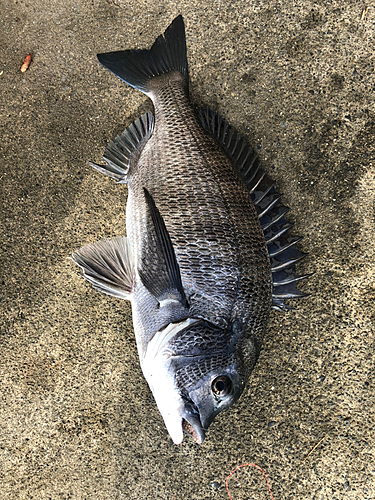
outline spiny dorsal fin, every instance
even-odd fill
[[[164,36],[160,35],[156,40],[150,50],[128,50],[98,54],[99,62],[117,76],[131,86],[147,94],[148,82],[155,77],[168,73],[172,71],[177,71],[183,75],[186,87],[188,83],[188,70],[186,52],[186,44],[184,22],[180,14],[164,32]]]
[[[229,158],[236,167],[249,190],[254,205],[257,206],[263,199],[273,188],[273,181],[271,181],[261,168],[260,160],[256,153],[247,142],[244,136],[240,134],[217,113],[208,109],[199,109],[199,117],[203,128],[209,132],[217,141],[222,147]]]
[[[273,308],[277,310],[287,310],[292,308],[284,303],[285,299],[297,298],[307,296],[298,290],[295,283],[311,275],[300,276],[296,274],[295,266],[305,255],[294,246],[301,238],[286,236],[287,231],[293,226],[283,216],[290,210],[280,202],[281,195],[275,191],[273,182],[261,168],[260,159],[252,148],[247,143],[246,139],[240,134],[219,115],[215,112],[207,109],[199,109],[199,117],[203,128],[211,134],[221,146],[238,171],[249,191],[252,200],[256,209],[265,238],[270,258],[273,283]]]
[[[154,121],[153,113],[149,112],[143,115],[134,122],[111,142],[107,146],[104,151],[103,159],[106,165],[99,165],[89,161],[90,166],[102,173],[113,178],[120,183],[126,183],[129,170],[136,165],[140,155],[146,143],[151,136],[153,131]]]
[[[145,241],[141,254],[141,266],[138,271],[143,284],[148,290],[159,302],[161,306],[173,302],[181,304],[184,308],[187,307],[187,302],[181,279],[180,271],[171,240],[163,219],[150,193],[144,187],[144,191],[147,208],[147,241]]]
[[[130,246],[128,238],[120,236],[112,239],[102,240],[96,243],[87,245],[81,248],[72,254],[72,260],[81,268],[84,278],[92,284],[94,288],[106,294],[125,299],[130,300],[133,286],[134,276],[134,269]]]

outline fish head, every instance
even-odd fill
[[[182,443],[184,431],[192,436],[199,444],[203,442],[207,429],[217,415],[238,400],[245,386],[249,373],[249,366],[256,363],[256,346],[252,340],[244,342],[229,329],[222,329],[204,320],[190,318],[178,323],[172,323],[155,335],[147,347],[147,352],[142,364],[142,369],[152,391],[158,407],[172,440],[177,444]]]

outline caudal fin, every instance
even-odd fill
[[[157,38],[150,50],[128,50],[98,54],[98,58],[101,64],[131,86],[142,92],[147,93],[147,83],[153,78],[174,71],[178,71],[187,78],[188,74],[188,70],[186,52],[186,44],[184,22],[180,14],[171,24],[162,35]]]

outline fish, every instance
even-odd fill
[[[104,148],[103,164],[89,163],[94,169],[127,186],[126,235],[87,244],[72,254],[72,259],[81,269],[84,278],[98,291],[131,302],[133,323],[141,369],[150,388],[172,441],[179,445],[186,433],[201,445],[214,418],[238,400],[258,359],[271,308],[281,311],[291,308],[284,300],[306,296],[295,284],[309,275],[297,275],[295,265],[306,255],[295,247],[301,238],[287,234],[292,225],[284,218],[289,209],[283,205],[272,181],[262,169],[259,157],[241,134],[215,111],[196,107],[190,99],[185,27],[180,14],[156,40],[150,50],[124,50],[98,54],[98,61],[116,76],[151,99],[154,111],[142,115]]]

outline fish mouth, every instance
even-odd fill
[[[190,414],[188,415],[184,415],[182,419],[182,428],[183,432],[187,433],[194,439],[196,443],[200,444],[204,441],[205,437],[205,430],[202,425],[199,417],[195,415]]]

